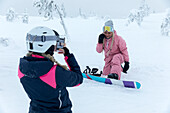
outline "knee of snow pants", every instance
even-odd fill
[[[122,69],[121,65],[124,61],[123,55],[121,54],[117,54],[115,55],[114,55],[111,61],[111,66],[110,73],[114,73],[118,74],[119,78],[119,81],[121,77],[121,73]]]

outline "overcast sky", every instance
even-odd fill
[[[138,8],[141,2],[141,0],[55,0],[60,4],[64,3],[65,8],[67,13],[69,16],[73,16],[78,15],[79,9],[80,7],[82,11],[82,12],[87,13],[93,12],[100,16],[109,16],[113,18],[124,18],[128,16],[130,10],[133,9]],[[37,15],[37,9],[32,7],[33,1],[34,0],[0,0],[0,14],[4,15],[10,7],[14,8],[17,13],[21,13],[25,11],[24,10],[26,7],[30,15]],[[170,0],[146,0],[146,1],[151,8],[151,9],[156,11],[157,12],[162,12],[169,7],[170,9]]]

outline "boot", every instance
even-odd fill
[[[117,74],[116,73],[112,73],[108,75],[108,79],[109,78],[118,80],[119,78]]]

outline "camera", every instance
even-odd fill
[[[61,50],[64,46],[65,42],[65,37],[63,36],[59,36],[57,40],[57,49],[58,51],[61,47]]]

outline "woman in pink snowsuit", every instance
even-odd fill
[[[117,35],[116,31],[113,28],[113,23],[110,19],[109,21],[105,22],[105,24],[103,28],[103,33],[99,35],[98,43],[96,49],[97,52],[100,53],[104,50],[105,57],[104,62],[105,60],[105,65],[103,69],[103,75],[108,75],[108,78],[111,78],[120,80],[121,76],[121,71],[124,71],[122,72],[127,73],[127,71],[129,68],[129,58],[127,49],[125,40],[121,37]],[[125,65],[124,66],[122,69],[121,65],[124,61]]]

